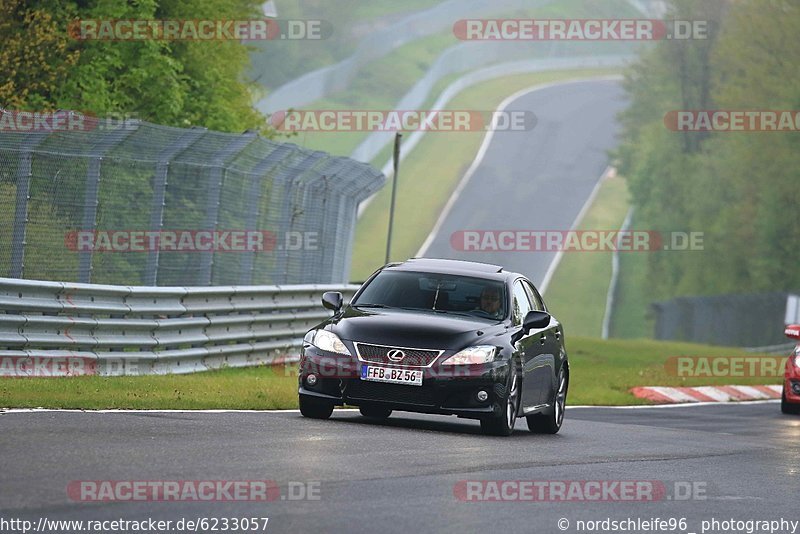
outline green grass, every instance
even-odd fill
[[[0,379],[0,407],[33,407],[91,409],[117,408],[138,409],[276,409],[297,407],[297,377],[295,366],[275,366],[228,369],[181,375],[110,377],[91,376],[63,378],[10,378]]]
[[[600,336],[611,272],[611,252],[565,253],[546,293],[548,305],[565,326],[568,333],[581,336]],[[623,252],[619,254],[620,266],[616,298],[610,324],[610,338],[644,339],[653,337],[653,319],[649,314],[650,300],[647,289],[647,253],[633,253]],[[599,191],[595,201],[579,225],[578,229],[619,229],[630,206],[629,196],[624,178],[616,177],[606,180]]]
[[[21,378],[0,379],[0,408],[128,409],[297,409],[297,378],[295,365],[238,369],[228,369],[185,375],[125,377]],[[570,404],[610,405],[645,404],[627,392],[631,387],[649,385],[674,386],[780,383],[780,379],[682,378],[671,375],[664,364],[669,356],[730,356],[747,354],[738,349],[679,343],[669,343],[645,340],[602,340],[568,336],[567,343],[571,366]]]
[[[663,342],[652,340],[604,340],[571,336],[567,330],[567,347],[571,367],[570,404],[610,405],[647,404],[644,400],[633,397],[629,392],[630,388],[638,386],[675,386],[780,384],[780,378],[736,378],[726,377],[706,378],[688,378],[675,376],[666,366],[667,358],[674,356],[755,356],[740,349],[724,347],[715,347],[685,343]]]
[[[639,338],[652,338],[654,334],[654,319],[648,310],[652,299],[648,295],[648,254],[621,254],[617,296],[612,314],[610,333],[612,337],[632,339]]]
[[[345,110],[349,109],[370,110],[390,110],[427,71],[446,49],[461,42],[453,34],[451,27],[442,32],[418,39],[399,47],[390,53],[364,65],[346,90],[330,95],[301,108],[309,110]],[[587,0],[562,0],[541,7],[525,8],[499,12],[493,16],[499,17],[542,18],[574,18],[635,17],[639,13],[623,0],[610,0],[600,4]],[[290,137],[289,141],[314,150],[322,150],[335,155],[349,156],[369,132],[301,132],[297,135]],[[590,49],[597,54],[611,54],[620,53],[620,43],[607,42]],[[373,8],[364,8],[365,16],[376,16],[375,10],[384,12],[386,6],[378,4]],[[422,0],[414,0],[423,9],[427,3]],[[448,76],[448,81],[452,81],[464,73]],[[387,159],[383,158],[372,164],[383,165]],[[439,91],[445,87],[440,81],[436,86]],[[429,104],[433,102],[438,92],[434,91]],[[585,53],[579,48],[575,53]],[[519,56],[508,59],[524,59]],[[593,46],[587,42],[587,48]]]
[[[363,67],[362,74],[355,78],[347,91],[340,92],[314,102],[302,109],[315,110],[391,110],[413,84],[421,78],[443,50],[457,42],[451,34],[439,34],[414,41],[401,47],[384,57],[374,61]],[[370,132],[298,132],[290,141],[310,149],[321,150],[337,155],[349,156]]]
[[[401,166],[397,192],[396,219],[391,259],[398,260],[413,256],[427,237],[444,205],[460,179],[473,160],[484,137],[484,132],[430,132],[406,159]],[[447,105],[446,109],[494,110],[509,95],[521,89],[537,85],[572,79],[612,74],[617,71],[603,70],[577,70],[525,74],[488,81],[463,91]],[[384,258],[391,189],[390,182],[378,194],[362,215],[357,225],[350,280],[362,280],[383,263]]]
[[[607,295],[612,272],[612,251],[599,251],[597,252],[570,252],[564,254],[547,290],[545,297],[549,307],[556,317],[563,323],[568,334],[575,335],[601,337]],[[617,176],[605,179],[594,202],[578,225],[577,230],[618,230],[624,221],[629,205],[629,197],[626,184],[623,178]]]

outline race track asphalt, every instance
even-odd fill
[[[465,251],[450,241],[454,233],[464,230],[569,230],[586,202],[609,163],[608,151],[616,147],[619,127],[615,116],[626,107],[624,92],[619,81],[600,79],[560,84],[539,89],[522,95],[511,102],[506,109],[532,111],[537,117],[536,127],[525,131],[499,131],[495,133],[481,162],[464,187],[423,256],[495,263],[527,276],[540,285],[555,255],[554,251],[533,252],[517,251]]]
[[[141,520],[151,517],[176,521],[182,518],[269,517],[267,532],[579,532],[577,521],[634,518],[687,518],[687,532],[700,532],[701,519],[800,519],[797,499],[800,491],[800,418],[781,415],[775,402],[665,408],[625,409],[569,408],[561,434],[550,436],[530,434],[522,418],[511,438],[483,437],[475,421],[398,412],[384,422],[363,418],[355,411],[337,411],[329,421],[308,420],[293,412],[165,412],[90,413],[70,412],[7,413],[0,415],[0,447],[3,465],[0,474],[0,518]],[[70,482],[87,480],[273,480],[281,489],[281,497],[269,502],[75,502],[66,493]],[[666,492],[656,500],[467,502],[459,498],[459,481],[548,481],[649,481]],[[295,490],[301,486],[318,492],[319,500],[288,499],[290,482]],[[566,531],[559,530],[556,523],[563,518],[571,523]],[[691,499],[684,498],[688,487],[694,488]]]

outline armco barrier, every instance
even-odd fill
[[[98,285],[0,278],[0,359],[17,361],[21,359],[42,362],[69,359],[87,362],[94,374],[107,375],[188,373],[225,367],[238,367],[296,361],[304,332],[331,314],[321,306],[320,296],[326,291],[341,291],[348,301],[359,286],[321,285],[182,287],[147,287]]]

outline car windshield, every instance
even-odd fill
[[[465,315],[488,319],[501,320],[507,316],[507,302],[505,284],[501,281],[459,275],[418,272],[384,270],[373,278],[351,305],[355,307],[368,308],[397,308],[436,312],[457,315]]]

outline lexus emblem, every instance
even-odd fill
[[[389,351],[388,350],[387,356],[391,361],[395,362],[399,362],[404,359],[405,355],[405,353],[401,350],[397,349],[393,349]]]

